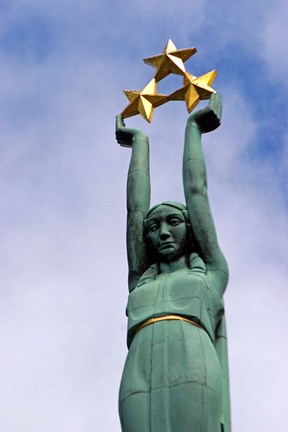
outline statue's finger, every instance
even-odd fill
[[[220,95],[218,94],[216,94],[217,98],[216,99],[216,113],[218,118],[221,119],[222,113],[222,99]]]
[[[125,137],[123,138],[122,134],[117,134],[116,132],[116,139],[119,145],[120,144],[121,146],[125,145],[125,144],[127,140],[126,141]]]
[[[219,96],[218,93],[214,93],[213,96],[213,107],[215,112],[218,113],[219,100]]]
[[[215,112],[215,100],[214,100],[215,98],[214,94],[215,93],[211,94],[209,101],[208,107],[207,107],[210,112]]]
[[[210,97],[209,104],[211,107],[214,106],[217,93],[213,92],[215,93],[212,93]]]
[[[125,124],[123,119],[121,115],[119,114],[117,115],[116,116],[116,130],[121,129],[119,128],[125,127]]]

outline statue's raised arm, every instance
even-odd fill
[[[215,93],[210,98],[209,105],[205,108],[192,114],[188,119],[185,134],[185,142],[183,160],[183,178],[185,197],[191,225],[197,246],[200,254],[206,265],[208,277],[213,277],[213,286],[221,297],[227,285],[228,275],[228,270],[226,261],[219,246],[209,203],[207,191],[207,185],[206,166],[201,143],[201,135],[214,130],[220,125],[222,110],[222,102],[219,94]]]
[[[126,127],[122,118],[119,114],[116,118],[116,138],[118,143],[122,146],[132,148],[132,152],[128,174],[127,185],[127,249],[129,273],[128,279],[129,291],[132,291],[138,283],[139,279],[148,266],[149,262],[146,243],[143,241],[144,237],[143,232],[143,222],[150,207],[150,184],[149,161],[149,144],[148,137],[142,132],[136,129]]]

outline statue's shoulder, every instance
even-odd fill
[[[138,282],[135,288],[136,289],[141,286],[156,279],[159,273],[158,265],[156,264],[157,263],[153,264],[143,273]]]

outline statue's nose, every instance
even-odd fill
[[[169,237],[170,235],[170,233],[166,224],[162,224],[160,228],[160,237],[161,239],[165,239]]]

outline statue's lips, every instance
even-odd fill
[[[173,249],[174,247],[174,242],[167,242],[160,244],[159,249],[159,250],[168,249],[172,247]]]

